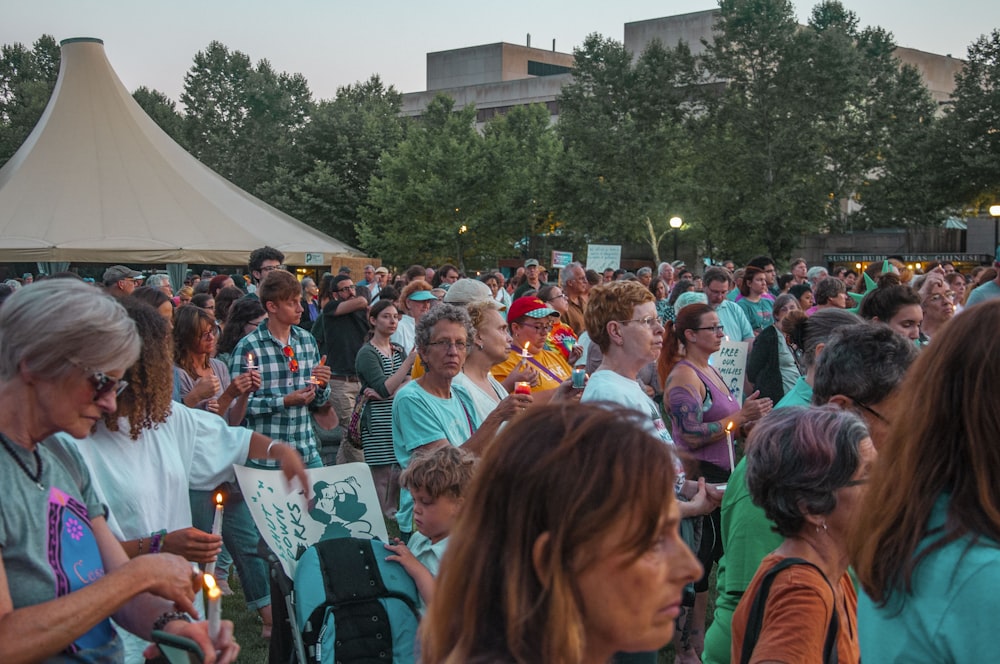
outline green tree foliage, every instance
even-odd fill
[[[200,160],[243,189],[254,193],[258,186],[273,177],[277,168],[287,164],[295,150],[295,140],[309,120],[312,104],[309,87],[302,74],[276,73],[267,60],[261,60],[254,68],[247,54],[231,50],[215,40],[205,50],[197,53],[191,70],[186,74],[181,101],[185,107],[184,135],[190,151]]]
[[[576,59],[573,82],[563,88],[560,98],[560,118],[556,129],[564,144],[564,153],[554,176],[559,209],[566,221],[566,230],[581,243],[635,241],[649,238],[649,223],[663,227],[671,215],[685,215],[691,193],[690,166],[693,145],[685,128],[686,104],[694,74],[694,62],[684,44],[670,51],[654,41],[633,65],[632,56],[620,42],[590,34],[582,47],[573,51]]]
[[[489,180],[492,175],[483,170],[482,141],[474,126],[476,111],[471,105],[453,113],[454,101],[449,97],[439,94],[429,105],[419,123],[415,124],[393,152],[383,155],[378,172],[371,181],[368,203],[362,210],[359,236],[363,248],[391,264],[400,265],[419,263],[435,265],[447,262],[457,262],[461,242],[471,242],[473,236],[465,236],[470,228],[479,230],[483,212],[489,201]],[[464,225],[466,233],[458,233]]]
[[[133,98],[151,119],[175,141],[184,146],[186,138],[183,132],[184,117],[177,111],[175,102],[160,91],[142,86],[133,92]]]
[[[7,162],[25,140],[39,120],[52,93],[57,79],[60,65],[60,48],[52,35],[42,35],[29,49],[21,43],[5,44],[0,51],[0,166]]]
[[[988,206],[1000,201],[1000,29],[995,29],[988,35],[983,35],[969,46],[966,66],[956,78],[956,87],[951,106],[943,120],[940,157],[942,161],[938,169],[941,174],[940,186],[952,192],[956,203],[970,204],[974,207]]]
[[[311,120],[299,134],[293,159],[278,168],[272,178],[257,188],[260,196],[283,211],[353,246],[358,243],[357,226],[360,221],[359,208],[367,200],[369,184],[383,153],[395,148],[404,135],[405,122],[398,116],[401,105],[401,95],[392,85],[386,89],[379,76],[375,75],[365,82],[339,88],[335,99],[320,101],[313,110]]]
[[[553,247],[546,240],[550,238],[561,247],[565,224],[554,215],[550,188],[551,175],[557,167],[562,145],[550,125],[550,113],[542,104],[512,108],[506,115],[495,116],[485,127],[483,152],[484,166],[492,193],[481,217],[471,229],[468,247],[475,239],[475,250],[482,264],[496,265],[499,258],[513,255],[511,244],[515,238],[521,238],[517,245],[523,256],[540,256]]]

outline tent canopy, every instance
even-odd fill
[[[0,262],[64,261],[106,263],[180,263],[244,265],[251,251],[268,244],[282,251],[291,265],[329,265],[336,259],[363,257],[363,253],[298,221],[231,184],[181,148],[148,117],[114,73],[100,39],[82,38],[63,40],[60,73],[52,96],[36,128],[0,172]]]

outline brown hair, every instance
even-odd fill
[[[655,297],[649,289],[637,281],[615,281],[591,289],[585,313],[585,325],[592,342],[596,343],[605,354],[610,346],[610,339],[607,328],[609,322],[630,319],[635,307],[648,302],[655,302]]]
[[[173,382],[173,368],[171,342],[166,320],[148,304],[124,297],[121,302],[135,323],[142,345],[142,349],[138,361],[125,371],[123,379],[129,383],[128,388],[117,398],[117,412],[103,415],[104,423],[110,431],[119,431],[119,418],[124,417],[129,421],[131,440],[137,440],[142,431],[165,421],[171,410]]]
[[[879,457],[849,543],[850,556],[858,578],[868,595],[877,603],[885,606],[894,592],[910,592],[915,571],[925,556],[967,535],[1000,541],[1000,444],[1000,413],[995,404],[995,386],[1000,384],[1000,336],[982,331],[1000,329],[1000,300],[976,305],[948,323],[945,334],[936,335],[933,352],[922,352],[903,381],[900,391],[908,395],[904,413],[895,414],[889,436],[879,449]],[[949,494],[947,523],[931,535],[926,547],[921,542],[928,536],[927,521],[940,495]]]
[[[764,270],[755,266],[750,265],[742,269],[742,281],[740,287],[740,293],[745,297],[750,296],[750,285],[754,277],[758,274],[763,274]]]
[[[477,462],[474,456],[458,447],[445,445],[427,452],[419,452],[413,455],[408,465],[399,478],[400,485],[408,490],[423,490],[433,498],[448,496],[461,499],[473,477]]]
[[[663,344],[660,355],[657,361],[657,371],[661,384],[665,384],[666,378],[682,357],[682,350],[686,343],[685,330],[694,330],[701,325],[701,320],[705,315],[716,312],[708,304],[700,303],[694,303],[686,306],[676,313],[675,320],[666,322]]]
[[[596,562],[597,543],[625,518],[628,534],[618,542],[617,552],[629,552],[636,560],[652,543],[673,503],[673,467],[670,449],[645,431],[637,414],[623,408],[594,408],[592,404],[565,403],[536,406],[510,422],[486,451],[457,521],[441,568],[436,594],[422,625],[423,660],[435,663],[463,663],[486,654],[502,652],[504,661],[581,662],[587,646],[576,577]],[[543,561],[536,567],[533,549],[543,535],[548,535]]]
[[[297,279],[290,272],[280,269],[276,269],[268,272],[261,281],[257,290],[257,295],[263,305],[269,302],[282,302],[292,299],[299,300],[301,296],[301,287]]]
[[[174,348],[174,363],[186,371],[193,380],[198,380],[199,376],[193,362],[192,351],[200,342],[202,335],[211,330],[215,329],[215,320],[206,310],[191,306],[185,306],[178,309],[175,315],[173,334]]]

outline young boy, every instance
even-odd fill
[[[414,580],[425,608],[431,601],[441,558],[447,545],[447,540],[464,500],[464,495],[475,470],[476,458],[459,448],[448,445],[443,445],[429,452],[420,452],[414,455],[400,477],[400,484],[413,495],[413,521],[416,531],[410,539],[408,546],[398,539],[384,546],[394,553],[386,559],[399,562]]]

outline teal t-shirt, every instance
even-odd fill
[[[755,334],[773,324],[773,301],[763,297],[757,302],[753,302],[744,297],[735,302],[743,311],[750,323],[751,327]]]
[[[880,608],[863,592],[858,595],[858,627],[862,662],[906,662],[912,664],[951,662],[989,662],[997,659],[997,646],[992,638],[1000,628],[1000,615],[995,611],[997,590],[1000,586],[1000,543],[982,537],[974,542],[972,536],[967,535],[931,553],[918,564],[913,576],[911,593],[893,593],[887,606]],[[941,527],[946,521],[949,497],[944,494],[938,498],[928,521],[928,530]],[[928,545],[938,534],[923,538],[921,548]]]
[[[779,408],[794,406],[808,406],[812,405],[813,389],[807,382],[805,376],[800,376],[791,390],[784,395],[774,407]]]
[[[433,396],[421,388],[418,381],[411,381],[398,391],[393,399],[392,414],[393,445],[396,458],[402,468],[406,468],[415,449],[444,438],[453,446],[459,447],[473,434],[480,424],[472,399],[465,389],[455,384],[451,385],[452,398],[445,399]],[[406,489],[400,489],[400,506],[396,516],[401,532],[412,533],[412,497]]]

